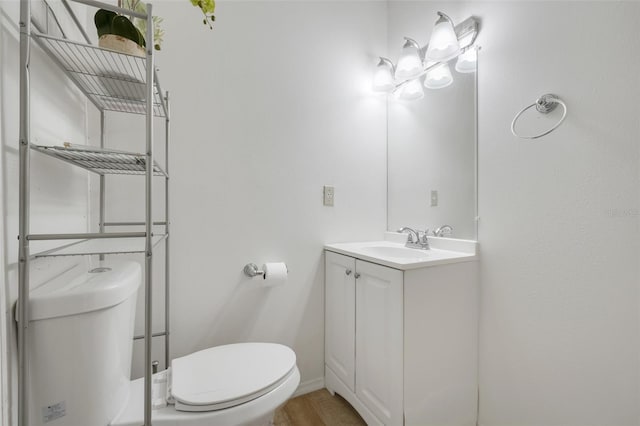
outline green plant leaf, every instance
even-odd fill
[[[94,21],[97,31],[98,37],[107,34],[112,34],[112,23],[113,19],[118,15],[111,11],[100,9],[95,13],[94,17]]]
[[[135,42],[141,46],[145,46],[145,42],[144,38],[141,33],[126,16],[119,15],[113,18],[112,25],[113,34],[115,34],[131,40]]]
[[[196,7],[200,8],[205,18],[203,22],[205,25],[209,25],[210,28],[212,28],[211,24],[206,20],[210,19],[212,23],[216,20],[214,15],[215,9],[215,0],[190,0],[191,4]]]

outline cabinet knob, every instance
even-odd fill
[[[356,272],[354,275],[354,276],[356,279],[360,278],[360,273]]]
[[[352,272],[352,270],[350,269],[346,269],[345,273],[346,273],[347,276],[351,274]]]

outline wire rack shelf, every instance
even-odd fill
[[[100,175],[113,174],[136,175],[144,175],[146,168],[146,159],[144,154],[97,148],[93,147],[84,147],[44,146],[31,144],[31,148],[36,151],[72,164]],[[154,175],[167,177],[167,173],[154,161]]]
[[[40,33],[34,32],[33,37],[38,43],[60,66],[97,108],[103,111],[116,111],[137,114],[146,114],[146,58],[122,53],[66,39],[61,39]],[[154,88],[154,115],[158,117],[166,117],[166,109],[157,83]]]

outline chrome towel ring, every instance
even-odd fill
[[[552,94],[545,94],[536,100],[536,102],[522,109],[514,118],[511,124],[511,131],[514,136],[525,139],[537,139],[550,133],[560,126],[565,119],[567,112],[567,106],[560,98]],[[562,106],[564,111],[559,121],[550,129],[537,135],[529,136],[524,136],[517,133],[515,127],[518,118],[527,110],[535,106],[537,111],[541,113],[546,114],[554,110],[558,105]]]

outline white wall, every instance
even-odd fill
[[[171,186],[172,192],[172,356],[179,356],[218,344],[248,341],[273,341],[291,345],[297,353],[303,383],[319,384],[323,376],[323,268],[322,247],[324,242],[379,238],[385,228],[386,160],[385,100],[370,95],[370,73],[378,55],[386,52],[386,4],[382,2],[219,2],[213,32],[201,24],[198,10],[182,2],[157,2],[155,12],[164,18],[166,40],[158,59],[163,87],[171,92],[172,106]],[[286,286],[264,289],[242,276],[242,267],[250,261],[260,265],[267,261],[285,261],[291,271]],[[322,185],[336,185],[335,207],[322,206]],[[115,219],[123,218],[123,209],[117,206],[107,214]],[[162,312],[157,302],[155,312]]]
[[[0,235],[0,269],[2,284],[0,312],[2,316],[0,367],[11,371],[3,390],[15,389],[16,381],[15,324],[12,307],[17,297],[18,174],[19,96],[19,46],[18,31],[19,1],[0,1],[0,133],[1,137],[0,154],[0,199],[2,205]],[[31,143],[46,145],[58,145],[65,141],[81,144],[86,142],[86,100],[35,45],[32,50],[31,76],[32,94]],[[60,232],[86,232],[88,225],[87,218],[89,214],[87,173],[35,153],[31,157],[31,233]],[[70,260],[66,259],[37,261],[32,263],[31,284],[35,286],[69,266]],[[9,406],[15,407],[18,401],[10,398],[10,391],[2,394],[2,424],[9,424]],[[60,19],[70,35],[74,35],[69,19],[65,18],[61,3],[53,6],[58,11]],[[32,253],[43,249],[48,245],[32,243]],[[38,12],[38,6],[34,2],[34,13]]]
[[[639,189],[639,158],[640,38],[636,29],[640,6],[637,2],[472,2],[473,13],[482,18],[481,51],[479,63],[480,225],[482,284],[480,424],[487,426],[580,426],[595,425],[626,426],[639,425],[639,323],[638,319]],[[536,141],[518,140],[508,130],[514,114],[547,91],[559,94],[569,106],[568,119],[556,132]]]

